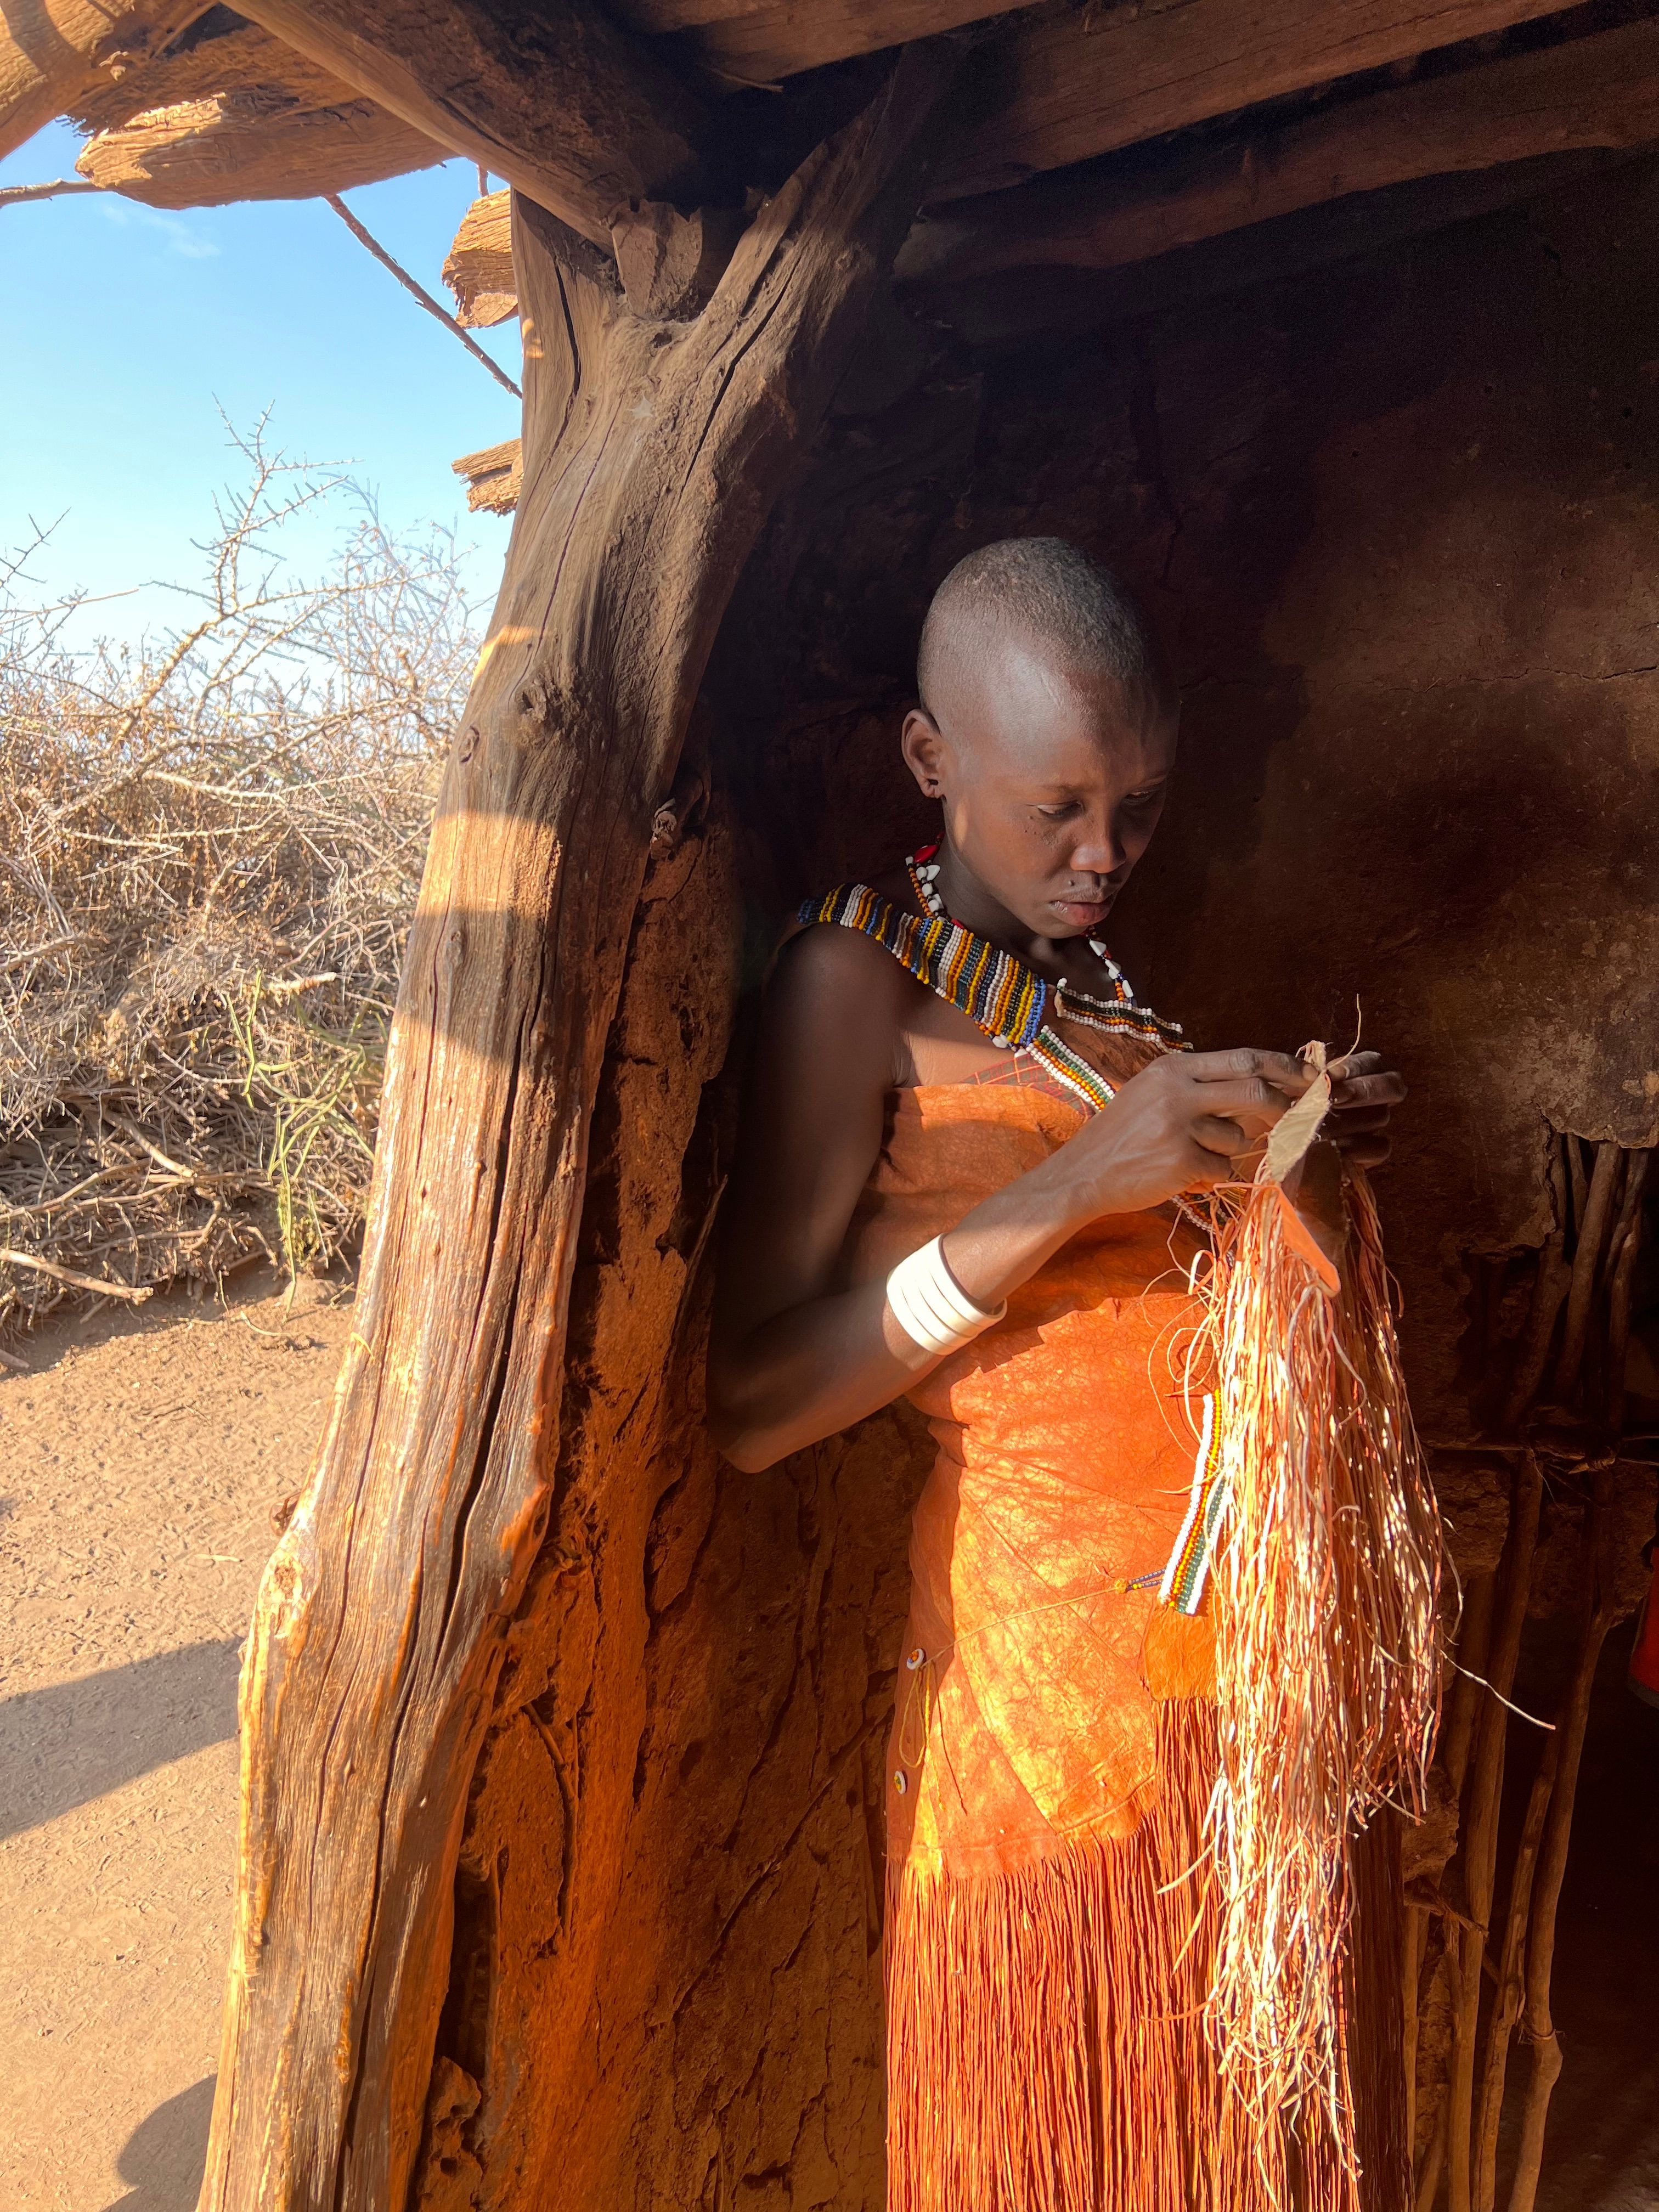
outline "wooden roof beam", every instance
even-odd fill
[[[1023,345],[1039,334],[1080,334],[1262,288],[1298,282],[1322,270],[1595,180],[1627,161],[1642,161],[1642,154],[1589,151],[1536,157],[1483,171],[1425,178],[1321,204],[1129,265],[1103,270],[1059,266],[1006,269],[926,295],[930,315],[973,347],[994,349]]]
[[[247,91],[285,95],[289,105],[319,110],[362,97],[350,86],[258,27],[221,10],[194,26],[160,52],[131,61],[117,74],[107,70],[68,104],[68,116],[88,134],[116,129],[141,113]]]
[[[637,202],[695,194],[702,167],[696,140],[708,118],[700,99],[666,65],[587,0],[544,0],[532,24],[507,21],[482,0],[239,0],[242,13],[416,130],[483,165],[585,236],[608,248],[613,227]]]
[[[127,65],[155,52],[204,10],[204,0],[146,0],[129,9],[98,3],[98,0],[29,0],[25,7],[0,9],[0,156],[7,155],[101,83],[110,82]]]
[[[442,161],[448,149],[357,93],[350,85],[259,27],[219,10],[158,53],[133,62],[117,76],[106,73],[70,103],[71,118],[94,133],[76,165],[82,177],[155,207],[173,208],[336,193]]]
[[[143,112],[90,139],[76,163],[77,173],[94,184],[155,208],[179,209],[250,200],[309,198],[337,193],[444,161],[448,150],[391,113],[341,88],[339,105],[307,109],[275,88],[240,90]]]
[[[1428,177],[1472,172],[1572,150],[1627,149],[1659,142],[1659,21],[1650,20],[1352,100],[1280,128],[1174,156],[1154,175],[1123,179],[1106,173],[1048,178],[986,200],[965,202],[915,228],[900,258],[898,274],[910,280],[946,283],[1004,270],[1045,265],[1106,270],[1122,267],[1328,202]]]
[[[1065,166],[1237,110],[1559,11],[1558,0],[1152,0],[1093,20],[1086,10],[1014,28],[983,58],[981,114],[935,167],[929,197],[940,201],[1004,188],[1036,173]]]
[[[653,34],[683,33],[686,47],[710,73],[736,85],[764,85],[818,66],[930,36],[1002,14],[1010,0],[616,0],[611,12],[638,32]],[[1015,0],[1028,7],[1034,0]]]

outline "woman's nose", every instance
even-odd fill
[[[1106,824],[1095,824],[1091,827],[1073,847],[1071,856],[1071,866],[1079,874],[1109,875],[1122,863],[1125,854],[1111,828]]]

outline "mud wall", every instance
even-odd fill
[[[1468,1434],[1469,1254],[1535,1243],[1548,1224],[1543,1166],[1549,1124],[1641,1145],[1659,1136],[1654,773],[1658,762],[1659,173],[1647,165],[1336,269],[1108,331],[976,359],[945,340],[874,348],[801,489],[750,563],[708,685],[715,737],[643,908],[612,1056],[586,1229],[558,1510],[474,1790],[421,2201],[432,2207],[880,2207],[878,1762],[901,1618],[904,1522],[921,1462],[913,1428],[896,1416],[757,1479],[722,1468],[697,1428],[706,1230],[731,1142],[733,1001],[755,981],[775,920],[805,891],[889,860],[927,821],[900,778],[894,746],[921,610],[937,578],[970,546],[1012,532],[1057,531],[1103,554],[1137,582],[1173,645],[1186,707],[1177,795],[1115,936],[1136,983],[1201,1042],[1349,1041],[1355,1028],[1401,1058],[1414,1088],[1382,1192],[1420,1419],[1443,1442]]]

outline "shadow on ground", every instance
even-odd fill
[[[128,2191],[106,2209],[106,2212],[193,2212],[203,2178],[216,2078],[210,2075],[157,2107],[134,2130],[118,2156],[117,2170]]]
[[[33,1828],[158,1767],[235,1735],[239,1644],[234,1638],[201,1642],[65,1684],[22,1692],[0,1702],[0,1838]]]

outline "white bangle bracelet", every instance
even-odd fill
[[[994,1311],[986,1311],[969,1301],[951,1273],[943,1254],[941,1237],[936,1237],[898,1263],[886,1279],[887,1304],[902,1328],[921,1349],[935,1354],[948,1352],[969,1341],[1006,1315],[1006,1300]]]

